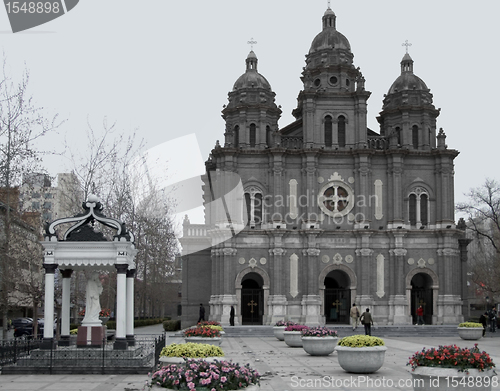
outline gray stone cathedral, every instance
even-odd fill
[[[365,80],[359,68],[355,66],[349,40],[336,29],[336,15],[329,7],[322,18],[322,31],[313,39],[302,74],[303,90],[299,92],[297,108],[292,111],[295,121],[282,128],[277,127],[281,113],[270,84],[258,71],[258,58],[252,50],[246,60],[246,71],[236,81],[222,112],[226,125],[223,145],[218,140],[207,161],[203,187],[206,224],[191,224],[186,216],[183,227],[182,288],[183,326],[197,322],[200,303],[204,304],[209,319],[229,324],[231,305],[235,310],[235,324],[272,324],[282,319],[309,324],[349,324],[349,310],[353,303],[370,310],[377,324],[414,324],[417,306],[423,305],[426,324],[455,324],[462,321],[465,306],[467,245],[463,230],[454,223],[454,160],[459,152],[447,147],[443,130],[437,131],[436,121],[441,111],[433,106],[433,96],[424,81],[414,74],[414,62],[407,52],[401,60],[401,72],[384,97],[382,110],[377,118],[380,125],[379,133],[367,128],[367,102],[371,93],[365,89]]]

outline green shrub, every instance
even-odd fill
[[[164,331],[176,331],[181,329],[181,321],[179,320],[167,320],[163,322],[163,325]]]
[[[483,325],[481,323],[469,322],[463,322],[458,325],[458,327],[476,328],[483,328]]]
[[[355,335],[353,336],[345,337],[341,339],[338,343],[339,346],[354,347],[362,347],[385,346],[383,339],[377,337],[362,335]]]
[[[167,346],[162,349],[160,356],[171,357],[203,358],[206,357],[223,357],[224,353],[220,347],[208,344],[194,343],[189,343],[177,344],[173,343],[173,344]]]

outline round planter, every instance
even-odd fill
[[[260,386],[258,385],[251,385],[245,388],[241,388],[238,390],[251,391],[256,391],[260,390]],[[167,390],[171,388],[164,388],[157,385],[152,385],[151,389],[158,390]]]
[[[313,356],[325,356],[330,354],[334,351],[337,344],[338,337],[308,337],[302,336],[302,345],[304,350],[309,354]]]
[[[169,357],[163,356],[159,358],[160,362],[166,365],[173,364],[181,364],[185,362],[184,358],[182,357]],[[225,358],[223,357],[206,357],[204,358],[188,358],[186,359],[197,360],[203,360],[209,362],[213,362],[216,360],[221,360]]]
[[[355,373],[371,373],[375,372],[382,367],[385,358],[386,346],[362,347],[352,347],[338,346],[334,349],[338,352],[338,360],[339,364],[346,372]]]
[[[278,340],[283,341],[284,341],[284,336],[283,331],[284,333],[285,326],[274,326],[273,329],[274,335]]]
[[[475,327],[457,327],[458,333],[460,337],[461,338],[465,340],[478,340],[482,338],[483,328]]]
[[[430,390],[449,391],[487,391],[492,389],[491,384],[491,378],[495,375],[494,371],[490,369],[482,372],[476,369],[469,369],[469,373],[459,372],[455,369],[451,368],[427,367],[417,367],[415,371],[411,371],[413,387],[414,391],[426,391]]]
[[[302,347],[302,332],[300,331],[284,331],[284,340],[286,344],[290,347]]]
[[[184,339],[186,343],[190,342],[195,343],[203,343],[218,346],[220,346],[222,339],[223,338],[217,337],[212,338],[196,337],[185,337]]]
[[[108,322],[110,318],[108,317],[99,317],[99,318],[101,321],[103,326]]]

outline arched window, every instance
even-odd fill
[[[419,130],[417,125],[414,125],[412,128],[412,139],[413,147],[414,149],[418,149],[419,139]]]
[[[338,141],[339,147],[345,147],[346,143],[346,121],[344,116],[339,116],[338,119]]]
[[[426,189],[422,187],[417,187],[413,189],[409,195],[408,209],[409,215],[409,220],[410,226],[420,228],[429,225],[429,195]]]
[[[272,132],[269,126],[267,126],[266,129],[266,144],[268,147],[272,147]]]
[[[253,186],[248,189],[244,192],[246,206],[247,222],[247,226],[254,228],[260,228],[262,223],[263,215],[263,198],[262,191],[258,188]]]
[[[428,224],[428,195],[426,194],[422,194],[420,198],[420,220],[422,225],[427,226]]]
[[[332,145],[333,140],[332,133],[332,117],[330,116],[326,116],[324,120],[324,130],[325,146],[327,147],[331,147]]]
[[[250,147],[255,147],[256,143],[256,125],[252,123],[251,125],[250,123]]]
[[[410,194],[409,199],[409,221],[411,226],[416,226],[417,217],[416,213],[417,198],[415,194]]]
[[[233,132],[234,132],[233,138],[234,147],[236,147],[236,149],[239,145],[239,127],[240,126],[236,125]]]

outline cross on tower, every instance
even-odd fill
[[[330,9],[331,2],[332,1],[328,0],[327,4],[328,2],[328,8]]]
[[[407,41],[409,40],[406,40],[405,43],[402,44],[402,46],[406,46],[406,53],[408,53],[408,49],[410,45],[411,46],[413,45]]]
[[[251,45],[251,49],[253,52],[253,45],[258,43],[256,42],[258,41],[255,41],[253,37],[252,37],[250,41],[246,42]]]

